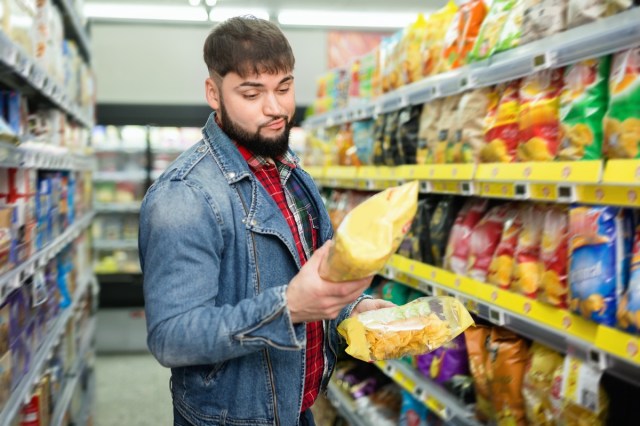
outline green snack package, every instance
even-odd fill
[[[558,156],[559,160],[594,160],[602,157],[603,118],[607,110],[608,96],[608,86],[610,63],[610,57],[606,56],[601,58],[584,60],[565,68],[560,110],[561,124],[561,135]]]
[[[494,53],[506,22],[513,7],[516,2],[515,0],[495,0],[492,4],[490,9],[481,27],[473,49],[470,54],[470,61],[477,61],[488,58]]]
[[[519,46],[521,43],[522,37],[523,23],[526,5],[524,0],[516,0],[516,1],[510,11],[503,28],[498,42],[496,48],[496,52],[500,52],[512,49]]]
[[[617,53],[613,57],[609,82],[609,108],[604,120],[604,140],[603,153],[609,158],[622,158],[631,159],[640,158],[640,46]]]
[[[382,288],[382,298],[387,301],[389,301],[397,305],[403,305],[407,303],[409,294],[412,289],[400,283],[392,281],[388,281]]]

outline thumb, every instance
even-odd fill
[[[333,245],[332,240],[328,240],[319,248],[314,252],[312,256],[307,263],[318,265],[322,264],[323,260],[328,256],[330,250]]]

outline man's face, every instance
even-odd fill
[[[288,147],[289,135],[295,110],[294,82],[291,73],[265,74],[265,73],[244,78],[233,72],[229,72],[217,87],[218,92],[217,107],[219,120],[222,129],[231,139],[244,146],[257,155],[273,158],[277,157],[285,153]]]

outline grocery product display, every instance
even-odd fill
[[[88,229],[94,216],[90,133],[94,112],[95,92],[87,38],[74,6],[67,1],[7,1],[3,3],[0,37],[0,246],[0,425],[40,425],[87,424],[91,422],[93,394],[93,340],[97,302],[95,298],[96,282],[91,266],[91,240]]]
[[[418,357],[407,365],[388,360],[375,363],[423,405],[410,416],[424,423],[423,406],[450,424],[624,424],[624,388],[637,390],[640,383],[640,339],[637,334],[637,227],[640,187],[636,147],[640,141],[632,128],[640,116],[635,100],[638,79],[637,60],[640,35],[635,28],[640,12],[630,1],[608,7],[602,3],[515,0],[447,6],[430,17],[417,17],[415,23],[381,43],[378,68],[383,77],[382,92],[366,99],[352,99],[308,117],[305,124],[310,140],[302,155],[308,171],[324,189],[331,217],[338,222],[368,194],[418,179],[421,193],[415,220],[396,253],[378,273],[389,280],[378,293],[402,307],[416,290],[423,296],[454,296],[472,313],[477,326],[465,331],[465,369],[456,364],[462,349],[458,342]],[[422,54],[439,60],[416,80],[399,79],[403,64],[394,58],[421,36],[425,45],[434,46],[438,54]],[[347,130],[356,136],[352,150],[360,163],[354,164],[337,155],[337,135]],[[456,376],[444,373],[452,364],[466,375],[472,401],[452,384]],[[432,19],[448,21],[443,32],[419,29]],[[401,131],[408,114],[416,117],[417,126]],[[398,154],[413,151],[416,157]]]

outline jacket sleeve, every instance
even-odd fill
[[[234,306],[215,304],[219,288],[220,260],[225,249],[221,225],[223,219],[212,200],[208,200],[200,189],[184,181],[169,181],[152,188],[145,198],[140,215],[139,249],[144,278],[144,292],[149,348],[162,365],[172,368],[176,367],[211,364],[252,353],[269,346],[285,350],[301,350],[306,345],[305,326],[293,325],[288,311],[286,297],[286,283],[279,287],[271,288],[252,298],[244,299]]]

